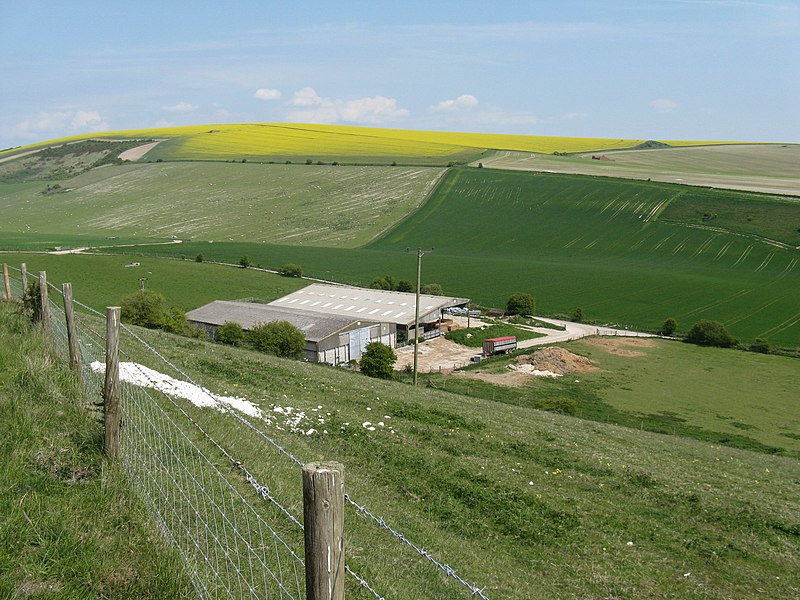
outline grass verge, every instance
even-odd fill
[[[12,304],[0,303],[0,504],[0,598],[188,598],[195,594],[175,555],[170,551],[142,505],[132,497],[129,485],[118,468],[102,456],[102,427],[81,402],[82,392],[74,377],[55,356],[46,341],[23,318]]]

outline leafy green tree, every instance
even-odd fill
[[[274,321],[257,325],[251,329],[247,336],[247,340],[255,349],[281,357],[298,359],[302,358],[305,344],[305,338],[302,332],[287,321]]]
[[[390,291],[395,289],[395,282],[393,276],[387,275],[383,277],[376,278],[370,283],[370,288],[375,289],[387,290]]]
[[[302,266],[292,263],[288,263],[280,268],[279,273],[281,276],[290,277],[302,278],[303,274],[303,270]]]
[[[440,296],[444,295],[443,289],[441,285],[437,283],[431,283],[420,286],[420,293],[429,295]]]
[[[245,255],[245,256],[240,257],[239,264],[242,268],[247,268],[251,266],[252,264],[250,257]]]
[[[387,345],[380,342],[370,342],[366,347],[365,351],[362,355],[360,362],[360,369],[362,373],[370,377],[390,380],[395,378],[393,366],[397,358],[396,353]]]
[[[401,279],[396,286],[396,291],[409,293],[414,291],[414,286],[409,280]]]
[[[520,316],[533,315],[535,312],[535,299],[529,294],[521,292],[515,292],[509,298],[506,307],[506,313],[509,315],[522,315]]]
[[[572,320],[574,322],[581,323],[584,321],[585,317],[584,312],[582,308],[578,307],[575,311],[573,315]]]
[[[677,328],[677,321],[673,318],[667,318],[664,323],[659,333],[665,336],[672,336],[675,332]]]
[[[149,290],[143,290],[123,297],[120,302],[121,312],[121,320],[126,323],[153,329],[160,329],[174,333],[183,333],[186,329],[186,317],[184,312],[177,308],[167,308],[165,296]]]
[[[221,343],[236,346],[241,346],[245,340],[245,332],[240,324],[233,322],[225,322],[219,327],[217,329],[215,333],[216,340]]]
[[[198,253],[196,257],[195,258],[195,262],[201,263],[204,261],[204,257],[202,253]]]
[[[730,347],[736,344],[736,340],[732,337],[723,324],[716,321],[708,320],[702,320],[693,326],[685,339],[686,342],[692,343],[700,345],[722,347]]]

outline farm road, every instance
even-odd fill
[[[568,341],[590,336],[659,337],[652,334],[608,327],[601,327],[548,318],[536,317],[537,320],[565,327],[564,331],[538,327],[524,327],[543,335],[543,337],[520,341],[517,347],[521,349]],[[420,344],[418,355],[418,372],[450,371],[468,364],[471,357],[480,353],[480,349],[467,347],[448,340],[442,336]],[[398,370],[413,364],[414,345],[409,345],[395,350],[398,358],[394,366]],[[453,317],[463,328],[467,325],[465,317]],[[473,318],[470,324],[474,327],[479,327],[485,323]]]

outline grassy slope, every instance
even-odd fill
[[[167,550],[160,533],[150,521],[142,505],[131,498],[131,491],[122,474],[102,456],[102,427],[78,402],[82,392],[64,365],[55,360],[49,348],[8,304],[0,305],[0,509],[0,598],[173,598],[192,597],[193,591],[176,558]]]
[[[433,168],[289,166],[285,165],[160,163],[154,164],[108,167],[92,171],[63,183],[68,192],[44,195],[45,183],[7,186],[0,184],[0,209],[8,217],[0,227],[4,233],[22,234],[27,231],[68,234],[85,232],[101,236],[164,238],[174,235],[183,238],[192,238],[354,247],[365,243],[417,206],[441,171]]]
[[[592,338],[563,345],[568,350],[591,359],[598,370],[576,373],[558,379],[530,378],[521,388],[495,385],[459,376],[425,376],[436,387],[522,406],[533,407],[537,401],[567,398],[576,401],[579,415],[584,418],[709,441],[736,447],[800,458],[800,413],[797,406],[796,393],[800,380],[797,359],[698,347],[677,342],[631,338]],[[467,369],[474,373],[504,374],[514,358],[499,358]]]
[[[800,195],[800,178],[797,167],[800,156],[800,144],[787,145],[773,144],[752,145],[742,144],[709,146],[616,151],[605,153],[610,160],[591,160],[591,154],[578,154],[570,156],[553,156],[516,152],[495,152],[480,159],[484,166],[502,169],[542,171],[607,176],[673,182],[683,182],[698,185],[756,190],[763,189],[768,192]]]
[[[182,261],[150,257],[136,259],[142,266],[125,268],[133,260],[119,255],[102,256],[1,253],[0,260],[20,269],[20,263],[25,262],[30,275],[47,270],[48,281],[60,287],[63,282],[71,282],[75,291],[75,298],[94,309],[102,311],[108,306],[119,305],[121,297],[139,290],[141,276],[147,278],[146,288],[164,295],[170,305],[189,310],[217,299],[233,300],[250,297],[270,301],[307,285],[303,280],[284,277],[254,269],[243,269],[205,263],[197,263],[192,260]]]
[[[719,598],[792,597],[800,588],[797,576],[800,511],[797,490],[798,461],[543,413],[528,408],[380,381],[315,365],[292,362],[148,331],[143,335],[211,391],[246,397],[273,415],[272,406],[289,406],[310,416],[331,414],[320,428],[329,433],[309,436],[264,424],[266,431],[302,460],[339,460],[346,465],[348,492],[470,581],[484,587],[489,598]],[[381,594],[399,598],[458,598],[470,595],[442,578],[348,509],[347,518],[349,565],[366,576]],[[229,418],[210,410],[190,408],[191,414],[297,514],[300,480],[293,468],[284,471],[268,449]],[[360,425],[381,420],[388,426],[369,431]],[[350,588],[351,597],[368,597]]]
[[[465,257],[460,270],[441,282],[449,292],[456,274],[477,282],[467,294],[482,300],[492,290],[491,302],[498,304],[517,288],[534,292],[543,311],[571,312],[576,304],[584,308],[588,317],[642,325],[658,315],[675,317],[686,328],[703,317],[726,322],[735,334],[746,338],[767,337],[778,343],[796,344],[800,338],[800,316],[797,312],[796,295],[798,287],[797,252],[780,249],[747,237],[695,226],[689,214],[676,212],[674,219],[689,221],[690,228],[655,220],[659,214],[670,215],[670,203],[678,202],[697,211],[709,203],[731,206],[719,222],[746,229],[748,211],[768,211],[769,233],[790,245],[800,244],[800,233],[786,222],[800,210],[795,205],[737,193],[649,183],[563,175],[509,173],[476,169],[452,170],[427,204],[371,247],[385,249],[432,245],[443,255]]]

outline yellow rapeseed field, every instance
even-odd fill
[[[256,123],[188,126],[104,132],[67,137],[0,152],[0,158],[19,152],[84,139],[167,139],[156,155],[165,159],[192,160],[225,160],[247,158],[292,157],[296,159],[321,159],[345,161],[369,158],[389,161],[421,159],[434,160],[473,160],[484,150],[509,150],[538,153],[566,152],[570,153],[629,148],[645,141],[640,139],[587,138],[407,130],[346,126],[285,123]],[[674,145],[702,145],[720,143],[704,141],[666,142]]]

